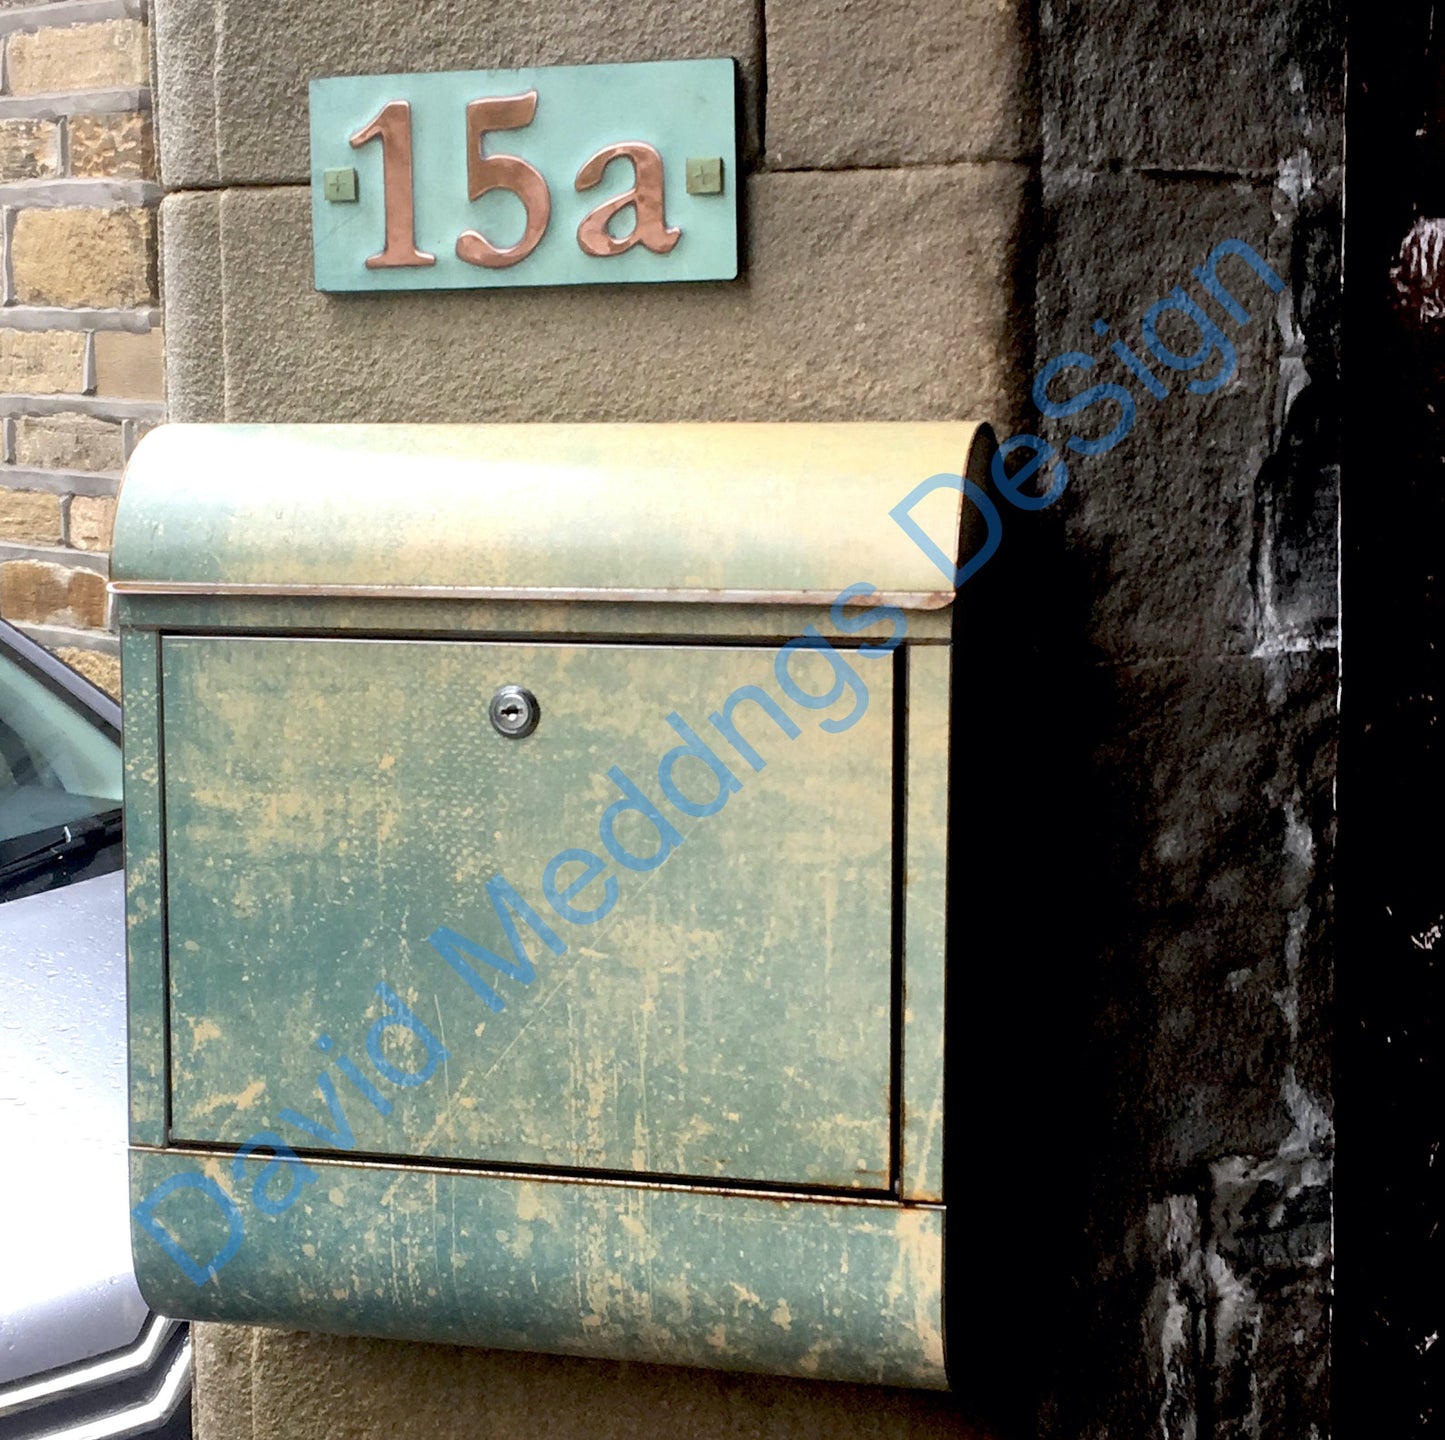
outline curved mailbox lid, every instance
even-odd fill
[[[915,609],[941,609],[955,597],[949,578],[889,514],[930,476],[963,474],[981,482],[993,444],[987,427],[973,422],[723,423],[670,424],[392,425],[168,425],[147,436],[129,463],[118,508],[112,557],[113,588],[122,593],[468,595],[476,597],[765,603],[830,602],[845,586],[867,580],[881,601]],[[961,527],[978,519],[957,488],[942,483],[913,507],[911,517],[946,556],[972,552],[978,539]]]

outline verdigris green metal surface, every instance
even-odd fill
[[[942,608],[953,598],[952,584],[888,513],[926,479],[975,467],[987,428],[960,421],[922,424],[331,426],[163,426],[145,437],[129,464],[115,526],[111,573],[119,591],[169,586],[453,591],[482,589],[511,599],[686,600],[830,604],[845,587],[862,582],[914,609]],[[964,511],[959,490],[940,487],[919,503],[912,516],[948,555],[958,553]]]
[[[316,1165],[298,1200],[280,1216],[263,1215],[247,1198],[263,1166],[253,1158],[234,1180],[230,1158],[132,1150],[132,1186],[137,1202],[185,1164],[223,1181],[243,1197],[244,1239],[217,1278],[197,1289],[142,1235],[135,1240],[142,1291],[160,1312],[198,1319],[265,1318],[272,1323],[341,1332],[924,1387],[945,1388],[941,1304],[943,1216],[936,1208],[855,1205],[372,1167],[357,1163]],[[179,1192],[158,1211],[189,1252],[202,1261],[228,1243],[228,1230],[215,1205],[194,1190]]]
[[[316,287],[322,291],[419,290],[601,283],[730,280],[738,274],[738,179],[736,167],[735,65],[729,58],[314,79],[310,87],[311,178]],[[549,194],[549,213],[542,239],[526,257],[498,269],[469,263],[457,254],[458,236],[474,229],[499,249],[521,242],[527,217],[519,196],[501,187],[472,200],[468,172],[467,106],[484,98],[525,96],[536,94],[532,119],[517,128],[489,130],[480,144],[483,156],[514,156],[536,169]],[[662,222],[678,234],[664,254],[639,242],[619,255],[589,255],[578,242],[578,226],[595,208],[629,192],[640,178],[630,160],[612,159],[599,182],[579,191],[576,183],[585,161],[605,148],[626,142],[651,146],[662,169]],[[384,249],[387,229],[381,140],[350,144],[389,103],[409,104],[411,144],[392,158],[394,169],[410,164],[415,247],[436,263],[398,268],[367,268],[366,260]],[[694,156],[722,160],[723,184],[718,194],[688,194],[686,165]],[[325,176],[331,170],[357,171],[357,199],[349,204],[327,201]],[[630,207],[609,223],[609,233],[624,240],[638,225]]]
[[[300,595],[277,598],[234,595],[219,597],[191,593],[174,595],[124,594],[117,609],[126,627],[167,630],[245,630],[280,634],[334,631],[373,634],[392,632],[409,637],[464,634],[474,638],[632,639],[683,638],[703,641],[772,640],[777,646],[803,633],[811,624],[825,637],[852,643],[858,636],[841,631],[827,607],[797,604],[768,605],[575,602],[374,597],[352,598]],[[951,611],[914,611],[906,616],[909,645],[948,643]]]
[[[981,426],[791,426],[161,427],[138,448],[120,498],[115,555],[126,698],[133,1145],[137,1271],[151,1304],[176,1315],[942,1388],[943,1084],[952,584],[888,512],[930,476],[982,475],[990,441]],[[978,548],[957,490],[942,482],[909,513],[944,556]],[[488,722],[488,699],[505,683],[528,686],[542,707],[535,734],[509,741]],[[860,581],[906,611],[906,649],[868,656],[894,623],[833,602]],[[561,902],[608,911],[594,922],[556,907],[580,860],[545,889],[548,861],[571,848],[596,852],[600,873]],[[633,864],[609,854],[599,826],[610,809]],[[780,663],[780,646],[806,633],[818,647]],[[442,926],[462,937],[450,963],[434,944]]]
[[[159,640],[154,634],[127,632],[122,635],[121,652],[125,725],[123,736],[125,820],[124,841],[127,899],[127,932],[130,1134],[133,1141],[164,1144],[167,1083],[165,1056],[166,1028],[159,710]]]
[[[947,893],[951,650],[943,647],[912,647],[907,656],[908,717],[904,956],[903,1101],[900,1193],[909,1199],[943,1200],[944,1037]]]
[[[166,637],[163,646],[171,1007],[172,1132],[176,1139],[242,1141],[288,1108],[334,1130],[341,1113],[360,1151],[872,1189],[891,1183],[892,662],[837,651],[860,688],[812,710],[783,694],[771,648]],[[345,1084],[331,1114],[318,1084],[320,1036],[366,1065],[369,1031],[388,1010],[376,986],[389,985],[451,1055],[433,1079],[387,1093],[386,1115]],[[502,919],[486,887],[501,875],[546,929],[516,921],[532,983],[472,960],[504,1008],[495,1013],[426,940],[445,925],[515,964]],[[614,908],[594,924],[567,923],[544,899],[543,875],[552,856],[579,847],[600,855],[618,892]],[[659,826],[680,838],[656,869],[630,870],[599,842],[599,817],[625,794],[613,766],[656,808],[651,821],[634,812],[616,826],[617,839],[639,861],[663,854]],[[500,737],[485,719],[487,698],[511,681],[536,693],[543,721],[525,741]],[[735,716],[763,770],[755,772],[708,720],[746,686],[775,697],[795,738],[750,698]],[[801,693],[825,697],[841,672],[819,653],[800,652],[788,664]],[[403,1071],[421,1071],[429,1053],[403,1025],[390,1025],[387,1052]],[[659,762],[691,733],[722,774],[694,752],[659,779]],[[602,875],[573,901],[580,912],[603,905]],[[702,808],[725,801],[716,815],[687,815],[676,797]]]

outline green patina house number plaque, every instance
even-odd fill
[[[735,68],[731,58],[317,79],[310,86],[311,166],[315,283],[321,291],[417,290],[735,279],[738,270]]]

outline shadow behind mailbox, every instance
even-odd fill
[[[134,1246],[143,1293],[163,1313],[351,1333],[944,1388],[944,1047],[953,586],[888,512],[929,476],[982,476],[990,443],[982,426],[940,424],[162,427],[136,450],[119,505],[113,563],[122,639],[125,714]],[[968,550],[957,480],[920,500],[910,517],[947,556]]]

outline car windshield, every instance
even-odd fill
[[[119,835],[122,767],[119,739],[99,719],[0,649],[0,901],[98,872],[102,850],[115,849]]]

